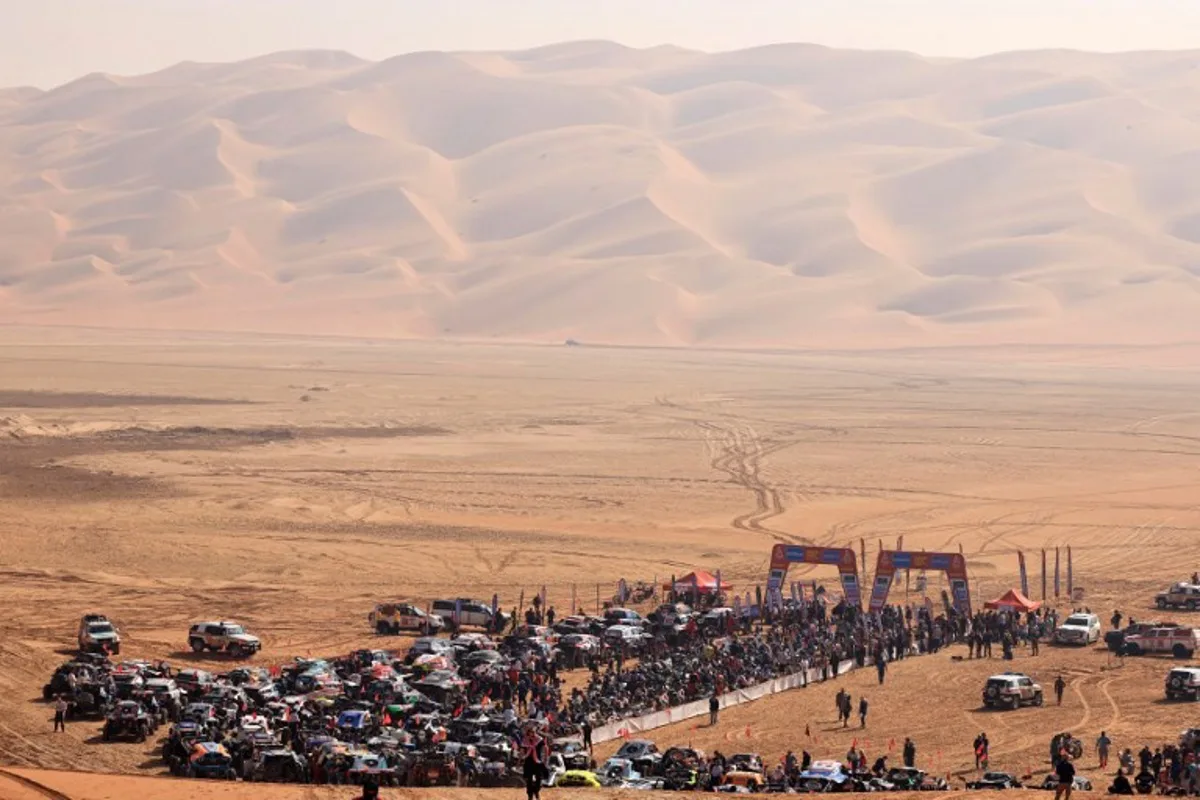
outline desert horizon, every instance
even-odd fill
[[[775,349],[1057,345],[1153,346],[1196,341],[1200,245],[1188,183],[1200,111],[1192,101],[1194,53],[1029,51],[957,60],[796,44],[710,54],[668,46],[639,50],[593,40],[517,51],[411,53],[375,63],[333,51],[284,52],[230,64],[185,63],[134,78],[92,74],[49,91],[14,89],[0,94],[0,195],[10,209],[0,250],[0,316],[5,323],[408,339]]]

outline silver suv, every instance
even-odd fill
[[[1200,699],[1200,668],[1190,667],[1179,667],[1169,671],[1165,683],[1165,692],[1167,700],[1195,700]]]
[[[78,634],[78,642],[79,650],[84,653],[97,652],[105,652],[112,655],[119,654],[121,640],[118,630],[104,614],[85,614],[81,619]]]
[[[206,650],[218,652],[225,652],[238,657],[247,657],[261,650],[261,643],[258,637],[246,632],[242,626],[233,622],[222,621],[218,622],[202,622],[193,625],[189,631],[188,638],[189,647],[197,654]]]
[[[1043,691],[1041,686],[1022,673],[1007,672],[989,677],[983,691],[983,702],[986,707],[1015,709],[1023,705],[1043,706]]]

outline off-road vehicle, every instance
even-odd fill
[[[1165,695],[1168,700],[1195,700],[1200,699],[1200,668],[1190,667],[1177,667],[1168,672],[1165,682]]]
[[[1088,613],[1074,613],[1065,619],[1054,632],[1053,637],[1054,643],[1059,644],[1085,646],[1101,639],[1101,624],[1097,615]]]
[[[397,634],[405,630],[416,631],[424,635],[434,635],[441,631],[445,623],[441,616],[428,614],[420,608],[410,603],[380,603],[368,616],[369,625],[379,634]]]
[[[107,718],[102,733],[102,737],[105,741],[124,736],[134,736],[138,742],[144,742],[152,730],[153,726],[149,716],[141,705],[135,701],[122,701],[117,703]]]
[[[1007,672],[989,677],[983,690],[983,702],[986,707],[1015,709],[1023,705],[1041,706],[1043,702],[1043,688],[1027,676],[1020,673]]]
[[[119,633],[115,626],[104,614],[84,614],[81,619],[78,632],[78,646],[80,651],[85,653],[94,652],[101,652],[115,655],[119,654],[121,641]]]
[[[1173,585],[1166,591],[1156,595],[1155,600],[1156,606],[1161,609],[1180,609],[1195,610],[1200,607],[1200,586],[1181,582]]]
[[[233,622],[222,621],[218,622],[202,622],[193,625],[189,631],[188,638],[189,648],[198,653],[205,651],[224,652],[239,657],[247,657],[259,651],[262,646],[259,638],[246,632],[242,626]]]
[[[1200,649],[1200,631],[1190,627],[1165,627],[1152,629],[1144,633],[1127,635],[1125,639],[1124,652],[1128,655],[1169,654],[1178,659],[1191,658],[1196,651]]]

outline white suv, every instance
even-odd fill
[[[1165,680],[1165,692],[1167,700],[1175,700],[1179,699],[1194,700],[1200,699],[1200,669],[1193,667],[1181,667],[1170,670]]]
[[[242,626],[233,622],[221,621],[219,622],[204,622],[193,625],[189,631],[188,642],[191,649],[197,653],[207,650],[225,652],[238,657],[247,657],[259,651],[262,645],[258,637],[246,632]]]
[[[106,652],[113,655],[119,654],[121,640],[118,630],[106,616],[101,614],[87,614],[82,617],[78,633],[78,645],[81,652]]]
[[[1013,671],[989,677],[983,691],[983,702],[986,707],[1015,709],[1023,705],[1043,706],[1043,691],[1041,686],[1025,675]]]
[[[1054,642],[1061,644],[1080,645],[1084,646],[1099,641],[1101,637],[1101,624],[1097,615],[1086,613],[1073,613],[1054,631]]]

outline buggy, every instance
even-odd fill
[[[120,701],[106,719],[102,733],[102,738],[106,741],[125,736],[134,736],[139,743],[145,741],[153,727],[149,716],[141,705],[135,701]]]

